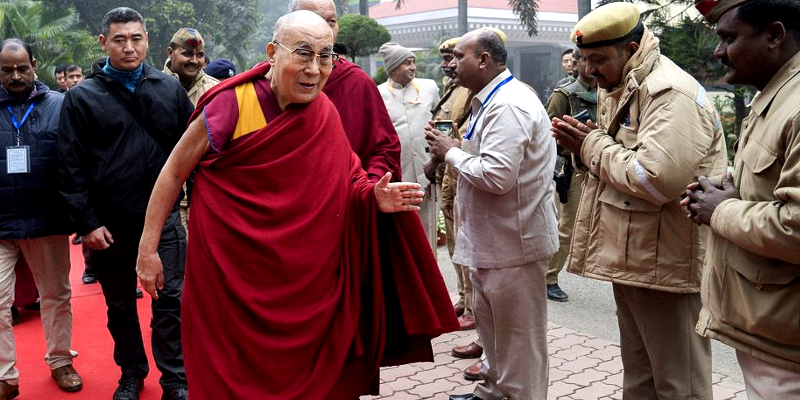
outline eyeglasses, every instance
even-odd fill
[[[293,59],[297,64],[308,65],[316,58],[321,67],[330,67],[334,62],[339,60],[339,55],[335,53],[331,52],[320,53],[318,54],[310,50],[298,48],[292,50],[276,40],[272,42],[282,47],[293,54]]]

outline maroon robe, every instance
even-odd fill
[[[434,256],[427,247],[419,220],[413,213],[378,214],[371,183],[346,139],[336,110],[323,93],[317,99],[306,105],[291,106],[262,129],[235,140],[219,152],[210,152],[201,160],[195,178],[182,313],[184,354],[190,399],[255,399],[352,400],[375,389],[379,365],[432,360],[430,338],[459,328]],[[214,87],[202,97],[193,118],[220,92],[266,73],[270,65],[264,64]],[[378,229],[378,217],[390,220]]]
[[[400,154],[399,139],[376,85],[358,65],[343,59],[336,63],[323,90],[338,111],[343,124],[345,133],[354,152],[359,156],[363,167],[372,181],[377,181],[388,171],[392,172],[394,181],[401,181]]]

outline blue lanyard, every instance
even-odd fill
[[[20,122],[17,121],[10,105],[6,107],[10,115],[12,124],[16,129],[17,133],[16,137],[17,145],[19,145],[21,141],[21,134],[20,130],[23,125],[34,108],[36,102],[32,102],[24,114]]]
[[[514,78],[512,74],[506,78],[495,86],[483,102],[476,117],[476,120],[482,114],[484,108],[489,102],[496,91]],[[467,133],[464,138],[466,140],[470,140],[473,134],[474,130],[473,120],[472,115],[472,110],[470,110],[469,122],[468,126]]]

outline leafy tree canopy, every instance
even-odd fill
[[[148,61],[153,65],[160,68],[166,58],[166,48],[172,35],[181,27],[192,27],[198,29],[206,42],[207,52],[211,58],[224,57],[232,59],[239,65],[245,65],[248,60],[252,42],[260,21],[258,9],[259,0],[41,0],[50,8],[65,8],[72,7],[78,11],[81,24],[94,35],[100,35],[100,25],[104,14],[115,7],[126,6],[135,9],[142,14],[147,25],[150,49],[148,53]]]
[[[372,19],[365,16],[354,14],[348,14],[340,17],[339,22],[340,29],[337,41],[345,45],[353,58],[366,56],[376,53],[381,45],[391,40],[391,36],[387,30]]]
[[[88,70],[92,61],[102,54],[95,38],[86,31],[79,28],[79,18],[75,9],[71,7],[55,9],[49,9],[39,2],[28,0],[11,0],[0,3],[0,34],[2,38],[17,37],[29,43],[37,60],[37,78],[52,88],[57,87],[54,77],[54,70],[57,65],[77,64]]]

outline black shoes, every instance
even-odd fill
[[[472,393],[468,394],[458,395],[451,395],[449,396],[449,400],[484,400]]]
[[[167,391],[162,394],[161,400],[188,400],[188,390],[185,388],[179,388]]]
[[[91,270],[85,269],[83,274],[82,276],[82,280],[83,284],[92,284],[97,282],[97,280],[95,276]]]
[[[547,284],[546,286],[547,294],[547,298],[550,300],[560,302],[564,302],[568,301],[568,295],[561,289],[557,283],[555,284]]]
[[[127,374],[123,374],[119,381],[118,380],[119,385],[112,397],[113,400],[138,400],[140,391],[142,390],[144,381],[134,375]]]

